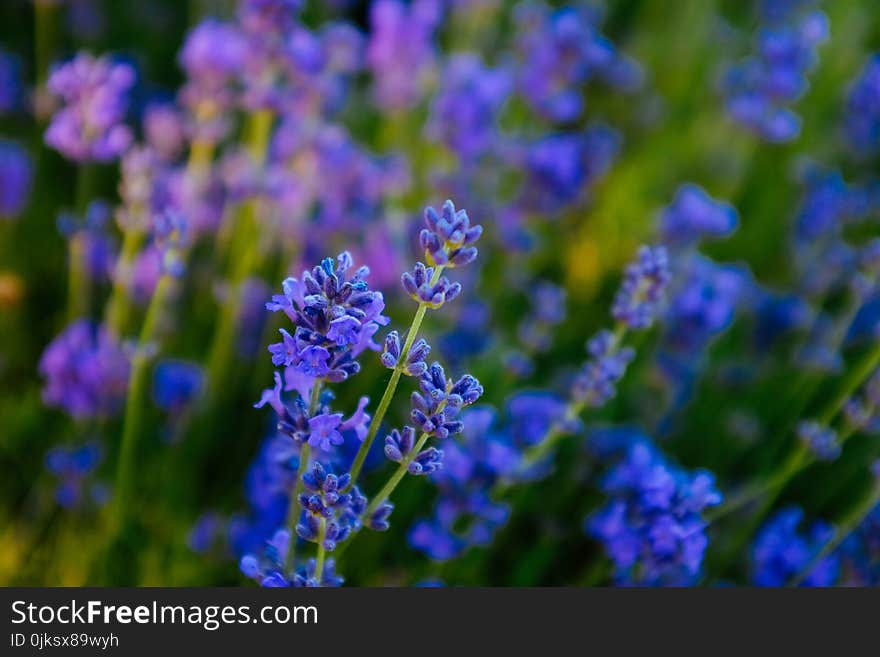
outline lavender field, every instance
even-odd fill
[[[880,17],[874,0],[588,0],[566,3],[537,0],[4,0],[0,5],[0,584],[186,586],[878,586],[880,575]]]

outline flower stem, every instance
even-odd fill
[[[152,355],[152,345],[158,337],[159,321],[173,286],[173,277],[165,273],[159,280],[153,296],[150,302],[131,365],[128,393],[126,401],[122,436],[110,517],[112,536],[121,530],[125,515],[131,507],[130,500],[134,486],[134,473],[137,451],[137,443],[140,435],[148,385],[149,366]]]
[[[365,517],[369,518],[379,507],[382,503],[389,499],[391,495],[408,471],[408,467],[424,446],[430,436],[428,433],[422,433],[418,441],[410,452],[404,459],[385,485],[373,498],[365,512]]]
[[[356,485],[359,476],[370,449],[394,396],[409,353],[419,331],[427,310],[427,304],[420,303],[406,337],[397,366],[394,369],[374,415],[371,421],[369,430],[357,453],[350,470],[351,479],[346,491]],[[439,264],[435,269],[430,282],[431,287],[438,282],[445,267]]]
[[[314,575],[319,587],[322,581],[326,552],[324,546],[324,542],[326,535],[326,519],[322,518],[320,521],[317,539],[317,550],[315,571]]]
[[[116,266],[112,289],[106,312],[106,322],[110,331],[118,337],[124,335],[130,309],[130,291],[131,273],[134,262],[145,236],[142,231],[131,228],[125,231],[122,247]]]
[[[295,560],[297,541],[296,527],[299,517],[300,510],[299,497],[303,490],[303,476],[307,471],[310,455],[310,444],[305,441],[301,443],[299,458],[299,463],[294,484],[294,489],[290,500],[287,521],[291,536],[291,541],[286,560],[286,570],[291,570],[295,565]],[[313,416],[316,412],[319,404],[322,381],[318,378],[312,388],[309,409],[309,417]]]

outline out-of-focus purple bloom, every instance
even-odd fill
[[[472,53],[451,56],[441,75],[441,87],[433,102],[427,128],[428,133],[461,157],[464,162],[469,162],[490,150],[498,138],[498,115],[512,88],[512,81],[508,72],[502,69],[490,69],[484,66],[478,57]]]
[[[695,582],[699,575],[705,550],[708,544],[702,512],[709,507],[719,504],[722,498],[714,485],[714,477],[706,471],[688,472],[670,465],[656,448],[648,441],[638,441],[630,447],[626,458],[608,473],[603,482],[603,489],[610,497],[606,505],[589,517],[586,527],[587,532],[602,542],[616,569],[616,577],[619,582],[631,584],[683,586]]]
[[[77,447],[58,446],[48,450],[45,459],[46,469],[59,480],[55,490],[56,503],[66,508],[71,508],[87,501],[102,504],[106,501],[106,489],[99,484],[89,485],[88,478],[99,466],[103,458],[103,452],[99,443],[92,441]]]
[[[564,401],[555,395],[544,392],[522,392],[515,395],[507,402],[507,415],[509,419],[509,432],[516,445],[523,446],[532,446],[541,441],[555,424],[563,422],[565,417],[566,405]]]
[[[80,258],[82,268],[92,280],[99,281],[107,280],[111,276],[116,258],[116,246],[107,231],[112,211],[111,207],[106,201],[96,200],[89,204],[82,219],[68,212],[62,212],[58,219],[59,230],[69,241],[77,240],[77,248],[71,250],[70,258]]]
[[[151,149],[165,161],[172,162],[182,153],[185,143],[186,135],[184,118],[179,110],[170,104],[153,104],[148,106],[144,112],[143,121],[144,136]]]
[[[13,218],[20,214],[27,204],[29,199],[32,180],[32,166],[30,158],[25,150],[16,143],[6,140],[0,140],[0,219],[8,219]]]
[[[444,443],[443,467],[429,475],[438,488],[438,498],[432,518],[418,520],[407,533],[410,544],[434,560],[443,561],[456,557],[469,547],[488,545],[499,528],[505,524],[509,515],[509,506],[491,500],[490,491],[493,485],[506,477],[512,476],[519,466],[520,454],[512,445],[508,437],[493,428],[494,414],[490,409],[475,408],[462,415],[465,428],[460,440]]]
[[[441,4],[436,0],[415,0],[410,6],[399,0],[378,0],[370,5],[370,31],[366,52],[367,63],[374,79],[373,97],[376,104],[384,110],[395,111],[411,108],[420,101],[430,78],[434,74],[435,59],[434,32],[440,20]]]
[[[738,216],[735,208],[728,204],[714,199],[698,186],[690,183],[680,186],[671,204],[662,211],[659,220],[659,229],[664,242],[671,245],[690,245],[706,238],[714,238],[727,237],[735,231],[738,225]]]
[[[115,159],[126,151],[133,139],[132,130],[123,123],[128,105],[128,93],[135,83],[135,70],[127,63],[115,63],[106,57],[96,58],[86,53],[80,53],[74,59],[53,69],[47,83],[48,90],[63,101],[63,106],[54,114],[45,134],[45,142],[75,162],[107,162]]]
[[[758,586],[778,587],[786,585],[795,577],[803,574],[827,542],[832,538],[834,531],[830,524],[816,520],[803,535],[798,530],[804,515],[800,508],[792,507],[780,511],[767,522],[756,538],[752,547],[753,583]],[[806,576],[803,582],[804,586],[831,586],[837,581],[839,570],[839,559],[835,556],[829,556],[819,562]]]
[[[154,400],[159,408],[174,413],[178,413],[184,410],[201,392],[204,378],[204,373],[201,367],[194,363],[176,360],[166,360],[159,363],[156,367],[154,375]]]
[[[642,246],[639,250],[637,259],[626,268],[623,281],[614,301],[611,314],[617,321],[621,322],[631,329],[643,329],[651,326],[658,312],[658,307],[662,300],[670,279],[670,275],[667,251],[663,246]]]
[[[681,268],[676,274],[678,280],[672,293],[665,317],[666,339],[670,345],[681,351],[694,354],[711,339],[729,327],[734,318],[737,306],[747,289],[748,278],[741,268],[729,265],[720,265],[698,254],[678,262]]]
[[[294,573],[285,572],[285,564],[290,545],[291,537],[289,530],[282,529],[275,532],[259,549],[260,554],[247,554],[240,559],[240,570],[245,576],[255,580],[263,587],[336,587],[341,586],[343,579],[335,574],[335,563],[333,559],[329,559],[325,562],[320,583],[316,578],[316,561],[312,559]]]
[[[44,351],[39,364],[39,372],[46,379],[43,395],[44,402],[48,405],[62,408],[75,418],[110,417],[120,410],[125,397],[128,383],[130,362],[129,357],[121,346],[105,327],[85,320],[78,320],[67,327]]]
[[[736,121],[769,142],[787,142],[796,138],[800,131],[801,119],[789,106],[802,96],[808,87],[807,74],[815,67],[817,46],[828,38],[828,18],[819,10],[803,13],[792,7],[793,11],[780,12],[762,26],[757,35],[756,53],[728,70],[723,81],[727,112]]]
[[[527,1],[517,7],[516,19],[518,31],[517,48],[522,60],[520,71],[520,89],[527,100],[537,112],[550,120],[565,123],[580,118],[584,108],[583,88],[585,84],[594,79],[599,79],[623,91],[633,91],[642,84],[642,71],[636,62],[620,54],[612,43],[598,32],[595,13],[575,7],[566,7],[552,12],[545,5]]]
[[[208,512],[199,517],[190,531],[187,539],[187,543],[191,550],[202,555],[207,552],[222,538],[226,528],[226,523],[223,517],[215,512]]]
[[[798,437],[801,441],[813,454],[818,459],[824,461],[831,461],[835,459],[839,456],[841,449],[836,431],[830,428],[825,427],[814,421],[803,421],[798,424],[797,431]]]
[[[847,100],[846,115],[846,131],[851,147],[860,154],[866,155],[876,152],[880,145],[880,55],[874,54],[866,63],[855,82],[851,86]]]
[[[282,331],[284,340],[269,347],[274,364],[296,368],[313,378],[324,378],[332,382],[342,381],[361,370],[356,357],[367,348],[378,349],[371,339],[380,326],[389,321],[381,313],[385,306],[382,293],[370,291],[366,279],[370,271],[365,267],[358,268],[349,278],[348,273],[353,266],[352,257],[346,252],[339,255],[337,259],[327,258],[310,272],[305,271],[300,279],[288,278],[283,283],[283,294],[274,296],[266,306],[271,311],[283,311],[296,327],[294,335]]]
[[[532,211],[553,213],[579,200],[588,189],[605,174],[619,151],[620,137],[617,132],[604,125],[594,125],[579,133],[560,133],[548,135],[526,146],[523,156],[523,166],[526,172],[526,183],[523,193],[523,204]]]

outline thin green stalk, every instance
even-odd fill
[[[374,415],[371,421],[368,433],[360,447],[352,464],[350,472],[351,480],[346,490],[356,485],[365,460],[394,396],[411,348],[419,331],[427,310],[427,304],[420,303],[406,337],[397,366],[394,369]],[[430,282],[432,286],[438,282],[445,266],[439,264],[435,269]]]
[[[319,586],[322,580],[326,553],[324,546],[324,542],[326,535],[326,519],[322,518],[320,521],[317,539],[317,548],[315,572],[314,576]]]
[[[106,312],[106,323],[110,331],[117,336],[124,335],[130,311],[129,278],[135,259],[144,241],[144,233],[138,230],[130,229],[125,231],[121,252],[116,267],[116,275],[113,282],[112,289]]]
[[[377,510],[382,503],[389,499],[391,495],[407,473],[409,466],[422,449],[430,436],[428,433],[422,433],[418,441],[410,452],[404,459],[385,485],[373,499],[367,508],[364,515],[368,518]]]
[[[295,481],[293,494],[291,498],[288,513],[287,524],[289,528],[291,537],[286,562],[287,571],[292,570],[295,565],[295,560],[297,540],[296,526],[298,522],[300,510],[299,498],[303,490],[303,476],[307,470],[310,457],[310,446],[308,442],[303,442],[300,447],[299,462]],[[309,416],[314,415],[319,407],[322,380],[316,380],[312,388],[309,409]]]
[[[829,556],[861,523],[873,510],[880,502],[880,483],[878,483],[859,505],[846,517],[840,527],[835,530],[832,537],[814,557],[807,566],[788,582],[787,586],[799,586],[825,558]]]
[[[259,236],[257,228],[258,200],[250,199],[239,207],[235,216],[236,222],[233,227],[230,283],[227,297],[219,312],[216,329],[209,352],[207,372],[208,399],[216,403],[216,398],[230,366],[241,307],[241,284],[255,269],[259,260]],[[260,110],[250,116],[246,132],[246,146],[258,167],[262,166],[266,157],[274,116],[270,110]]]
[[[110,518],[113,535],[121,529],[123,519],[130,509],[138,441],[141,432],[148,386],[149,366],[152,359],[151,346],[157,339],[161,316],[173,286],[173,277],[166,274],[160,278],[148,308],[139,338],[136,352],[132,359],[128,393],[126,401],[120,452]]]
[[[34,34],[36,79],[37,87],[41,88],[46,82],[55,47],[55,40],[57,34],[55,20],[55,3],[38,0],[34,3],[35,36]]]

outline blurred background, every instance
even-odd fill
[[[390,530],[360,532],[335,560],[346,585],[878,584],[880,567],[874,408],[878,303],[875,285],[880,188],[876,188],[880,123],[880,17],[872,0],[509,2],[498,0],[343,1],[4,0],[0,19],[0,584],[244,585],[239,559],[262,548],[286,518],[293,471],[272,411],[252,407],[273,380],[269,346],[289,321],[263,307],[285,279],[345,250],[371,268],[370,287],[383,292],[391,327],[405,333],[415,308],[398,281],[423,254],[418,242],[422,210],[450,198],[484,229],[477,263],[453,271],[463,293],[426,319],[422,332],[453,379],[469,371],[486,391],[448,456],[458,466],[427,477],[406,477],[395,493]],[[493,461],[496,447],[521,452],[540,443],[566,413],[591,336],[613,326],[614,297],[641,244],[667,245],[671,278],[650,327],[626,335],[635,354],[611,399],[586,410],[536,473],[508,478]],[[359,374],[333,387],[335,406],[348,417],[364,394],[373,412],[389,377],[376,354],[366,351]],[[408,419],[410,384],[403,382],[367,461],[362,487],[374,494],[393,470],[382,455],[382,438]],[[641,443],[671,482],[662,523],[646,496],[660,483],[621,467]],[[690,505],[704,470],[724,501]],[[359,444],[349,436],[333,458],[348,464]]]

